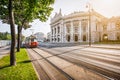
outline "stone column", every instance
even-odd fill
[[[60,42],[63,42],[63,23],[61,23],[60,26]]]
[[[56,27],[56,42],[58,42],[58,24]]]
[[[80,20],[79,23],[79,42],[82,42],[82,25]]]
[[[89,21],[88,19],[87,24],[88,24],[86,30],[88,34],[87,35],[87,42],[89,42]]]
[[[52,30],[53,30],[51,26],[51,29],[50,38],[50,42],[52,42],[52,37],[53,39],[52,35],[53,37]]]
[[[54,42],[54,27],[52,28],[53,30],[53,34],[52,35],[53,41],[51,42]]]
[[[64,23],[63,28],[63,42],[67,42],[66,39],[66,23]]]
[[[71,21],[71,27],[70,31],[71,29],[70,34],[70,42],[74,42],[73,36],[74,32],[73,28],[74,30],[73,25],[73,21]]]
[[[60,41],[59,41],[60,43],[62,38],[61,37],[62,34],[60,33],[62,33],[61,30],[61,24],[60,22],[59,29],[59,35]]]
[[[56,39],[56,25],[54,28],[54,42],[56,42],[55,37]]]
[[[54,27],[54,44],[55,42],[56,35],[55,30],[55,25]]]

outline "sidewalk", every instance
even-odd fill
[[[93,47],[102,48],[109,49],[115,49],[120,50],[120,44],[94,44],[90,46]]]
[[[91,45],[90,47],[87,43],[87,45],[79,45],[77,46],[85,47],[98,48],[109,49],[113,49],[120,50],[120,44],[91,44]]]

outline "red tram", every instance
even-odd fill
[[[26,46],[32,48],[34,48],[38,46],[38,43],[35,37],[36,36],[29,36],[31,37],[27,37],[25,41]]]

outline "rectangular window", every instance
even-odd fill
[[[75,34],[76,33],[78,33],[78,27],[74,27]]]
[[[70,27],[67,27],[67,33],[70,33]]]

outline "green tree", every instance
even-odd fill
[[[8,12],[10,25],[11,33],[11,43],[10,56],[10,65],[16,65],[15,52],[15,44],[16,46],[15,37],[15,28],[14,19],[13,6],[13,0],[9,0],[8,7]]]
[[[11,35],[9,34],[7,34],[7,40],[11,40]]]
[[[13,0],[1,0],[0,3],[0,11],[1,9],[0,14],[0,19],[2,19],[2,21],[10,24],[11,36],[11,42],[10,55],[10,65],[16,65],[15,54],[15,43],[16,45],[15,38],[15,30],[14,19],[13,6]]]
[[[14,65],[16,64],[15,59],[15,46],[16,42],[15,41],[16,36],[15,35],[15,23],[19,26],[21,26],[17,28],[21,31],[17,33],[21,33],[22,27],[25,28],[26,28],[25,24],[26,24],[33,20],[38,18],[42,21],[46,21],[52,10],[53,9],[49,6],[53,3],[54,3],[54,0],[1,0],[0,3],[0,7],[1,11],[0,14],[0,18],[1,18],[3,22],[8,23],[10,24],[11,34],[11,42],[10,57],[10,65]],[[14,23],[14,19],[15,17],[15,21]],[[25,10],[22,10],[23,9]]]
[[[55,1],[53,0],[39,0],[41,1],[37,0],[39,1],[35,0],[37,1],[33,0],[34,1],[28,0],[28,3],[26,2],[24,1],[26,0],[20,0],[18,5],[17,3],[15,9],[16,10],[15,13],[15,15],[18,15],[14,17],[17,19],[15,20],[17,25],[18,25],[18,37],[17,42],[18,40],[17,49],[18,53],[20,50],[21,35],[22,28],[24,28],[25,29],[30,27],[29,22],[31,22],[35,19],[39,19],[41,21],[46,21],[48,18],[50,14],[53,9],[54,8],[50,7],[50,3],[51,4]],[[29,2],[29,5],[31,6],[25,6],[28,5]]]
[[[3,33],[5,32],[1,33],[0,34],[0,40],[11,40],[11,36],[10,33],[7,32]]]

